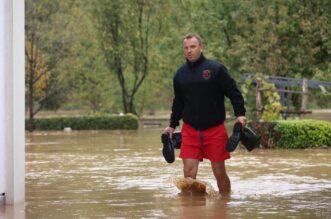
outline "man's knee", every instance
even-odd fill
[[[190,177],[194,179],[195,179],[197,174],[198,168],[198,161],[193,159],[183,159],[184,167],[183,165],[184,176],[186,177]]]
[[[186,177],[190,177],[194,179],[196,176],[197,172],[197,168],[196,168],[193,166],[184,166],[184,176]]]
[[[217,170],[218,171],[214,171],[214,174],[216,178],[221,179],[227,178],[228,176],[226,172]]]
[[[215,176],[222,177],[227,177],[227,174],[225,168],[224,163],[213,163],[212,166],[213,171]]]

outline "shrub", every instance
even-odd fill
[[[74,130],[92,130],[105,129],[109,130],[120,129],[138,129],[138,119],[135,115],[131,114],[127,114],[123,116],[110,115],[102,116],[77,117],[45,118],[34,119],[34,130],[62,130],[66,127],[69,127]],[[26,124],[28,124],[28,120],[26,120]]]
[[[252,79],[246,79],[245,83],[241,87],[242,93],[244,97],[246,105],[254,111],[261,110],[261,118],[257,118],[267,122],[276,120],[280,118],[281,105],[280,101],[280,97],[274,84],[268,82],[266,76],[260,73],[256,73]],[[256,109],[256,94],[251,90],[255,90],[258,82],[260,82],[259,88],[261,92],[261,99],[262,109]]]
[[[248,123],[256,132],[259,136],[260,142],[262,148],[306,148],[326,146],[331,147],[331,123],[329,122],[317,120],[278,120],[274,122],[254,122]]]
[[[260,143],[260,144],[262,147],[263,148],[274,148],[276,143],[274,137],[274,129],[277,123],[275,122],[251,122],[247,125],[249,126],[254,130],[259,137]]]
[[[304,148],[326,146],[331,147],[331,123],[329,122],[317,120],[287,120],[285,121],[277,121],[277,125],[275,127],[275,132],[274,137],[276,141],[276,147],[281,148]]]

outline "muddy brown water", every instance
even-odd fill
[[[162,128],[151,128],[142,128],[137,131],[83,131],[61,132],[35,132],[26,136],[26,191],[25,218],[31,219],[42,218],[191,218],[315,218],[331,218],[331,150],[325,149],[290,150],[256,150],[248,152],[241,148],[232,153],[232,158],[226,162],[227,170],[232,182],[232,193],[230,197],[210,196],[186,196],[180,195],[178,189],[171,183],[171,179],[182,176],[182,162],[177,157],[175,163],[171,164],[166,163],[161,153],[160,135]],[[209,161],[205,160],[200,166],[198,178],[209,183],[213,188],[218,189],[211,171]]]

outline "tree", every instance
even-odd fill
[[[159,21],[157,9],[162,7],[162,1],[140,0],[130,1],[132,0],[119,0],[113,1],[99,0],[94,3],[95,7],[95,14],[97,22],[97,27],[99,31],[99,39],[109,70],[116,75],[121,89],[123,109],[125,113],[132,113],[137,114],[135,106],[135,98],[139,89],[149,73],[149,54],[152,41],[156,40],[157,33],[153,29],[153,25]]]
[[[242,26],[243,29],[251,29],[251,32],[245,31],[249,34],[238,34],[236,37],[236,46],[230,51],[236,56],[241,57],[242,61],[242,66],[246,66],[246,71],[261,72],[271,75],[312,78],[320,71],[328,72],[331,56],[329,47],[330,43],[330,20],[328,15],[331,4],[329,1],[321,0],[312,2],[308,1],[295,0],[289,1],[273,1],[256,1],[250,2],[256,12],[251,11],[243,17],[247,20],[252,20],[246,25]]]
[[[240,1],[222,0],[173,0],[169,1],[155,0],[95,0],[86,2],[77,1],[26,0],[26,102],[31,118],[43,109],[80,109],[89,113],[112,112],[131,112],[139,115],[146,110],[170,109],[172,94],[172,78],[177,68],[185,61],[181,50],[182,38],[187,32],[198,32],[204,40],[205,54],[209,58],[218,60],[226,65],[232,75],[238,80],[242,73],[251,73],[260,72],[270,75],[282,75],[292,77],[305,77],[320,80],[331,80],[330,31],[330,14],[331,2],[327,0],[308,1],[304,0],[264,0]]]
[[[322,70],[324,77],[330,74],[330,45],[331,34],[329,26],[331,22],[329,12],[331,8],[331,2],[326,0],[307,1],[305,0],[293,0],[289,1],[271,0],[236,1],[224,0],[221,1],[213,0],[207,1],[196,1],[195,4],[190,4],[190,10],[195,27],[203,36],[207,42],[206,46],[212,50],[211,55],[219,59],[229,67],[232,72],[262,72],[270,75],[306,77],[320,76]]]
[[[67,82],[72,89],[70,94],[69,101],[62,107],[66,109],[78,109],[88,114],[103,113],[113,111],[118,112],[120,109],[120,105],[117,97],[119,93],[119,87],[114,82],[110,88],[109,84],[117,79],[114,76],[109,74],[104,57],[97,38],[97,32],[93,21],[92,6],[81,1],[76,1],[71,15],[75,26],[72,33],[75,37],[72,47],[72,51],[70,57],[71,68],[67,78]]]
[[[26,0],[26,10],[25,39],[26,74],[26,97],[29,113],[29,130],[33,131],[33,120],[35,115],[43,108],[56,109],[60,107],[61,103],[65,97],[64,87],[61,84],[59,78],[60,73],[59,66],[66,55],[70,47],[70,42],[63,32],[57,32],[60,28],[64,30],[68,23],[65,20],[59,13],[60,8],[68,9],[70,5],[64,5],[54,1],[38,0]]]

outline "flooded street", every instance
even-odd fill
[[[227,170],[232,182],[232,194],[230,198],[203,196],[192,197],[179,195],[176,187],[171,183],[171,179],[182,176],[182,162],[177,157],[175,163],[169,164],[163,159],[161,151],[160,135],[162,128],[147,128],[136,131],[84,131],[62,132],[37,132],[26,135],[26,195],[25,218],[31,219],[46,218],[200,218],[331,218],[331,150],[327,149],[292,150],[256,150],[248,152],[241,148],[233,153],[231,158],[227,163]],[[198,178],[211,184],[213,188],[217,189],[216,183],[212,174],[209,161],[205,160],[200,165]]]

